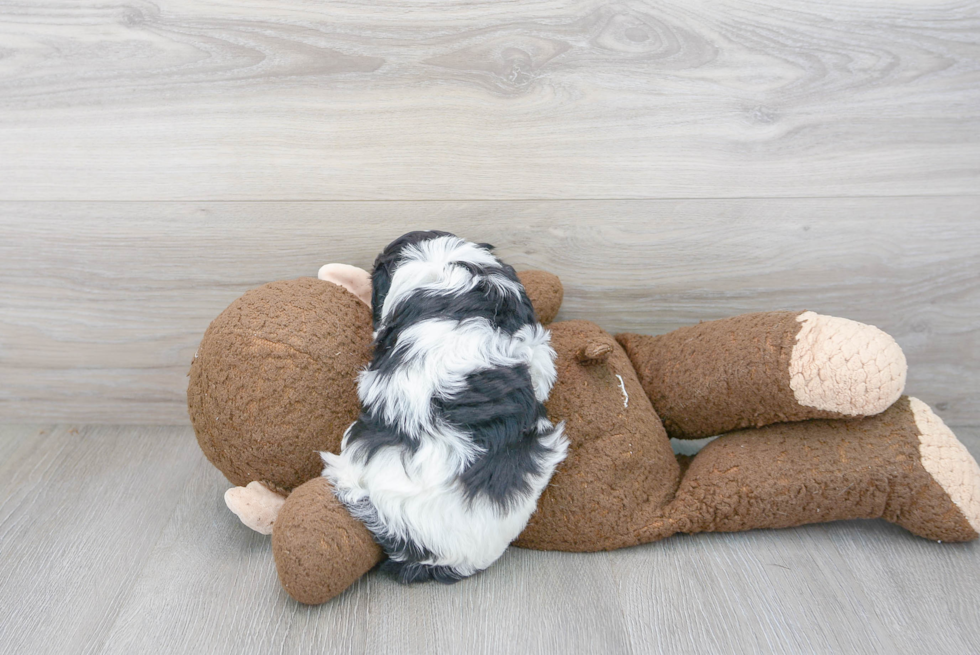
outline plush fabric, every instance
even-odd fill
[[[518,276],[525,288],[534,306],[538,321],[544,324],[548,324],[554,320],[560,308],[563,298],[563,287],[559,279],[556,275],[543,271],[530,271],[518,272]]]
[[[339,594],[382,560],[383,553],[366,527],[350,515],[334,494],[325,478],[315,477],[292,491],[276,520],[272,540],[273,552],[281,584],[291,596],[300,602],[308,604],[319,604]]]
[[[877,328],[845,319],[808,313],[780,311],[748,314],[684,327],[660,337],[627,333],[616,336],[632,361],[643,386],[671,437],[681,439],[698,439],[749,427],[758,427],[777,422],[872,415],[881,412],[897,400],[904,388],[906,360],[894,340]]]
[[[337,452],[344,431],[356,419],[360,409],[356,391],[356,374],[370,361],[371,339],[370,308],[338,285],[310,278],[270,283],[244,294],[216,318],[207,329],[190,368],[188,389],[188,409],[201,449],[212,463],[235,485],[243,486],[252,481],[261,481],[287,491],[320,474],[322,467],[319,450]]]

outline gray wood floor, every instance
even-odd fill
[[[980,2],[970,0],[882,3],[877,0],[623,1],[209,0],[0,1],[0,653],[327,652],[349,653],[980,652],[980,545],[932,545],[883,522],[855,522],[772,532],[686,537],[614,553],[579,555],[511,551],[488,572],[452,587],[401,587],[373,572],[334,602],[312,609],[294,604],[277,584],[268,541],[239,526],[220,501],[227,484],[199,453],[185,415],[185,373],[207,323],[244,290],[272,280],[310,275],[329,260],[366,266],[386,242],[408,229],[439,228],[493,244],[519,268],[545,268],[561,275],[567,291],[561,318],[591,318],[609,329],[662,333],[680,326],[747,311],[805,308],[873,323],[894,335],[910,359],[908,391],[926,401],[951,425],[980,427]],[[975,455],[980,454],[980,428],[955,429]]]
[[[224,508],[221,497],[228,484],[201,455],[189,427],[6,425],[0,431],[0,653],[230,653],[304,652],[329,653],[631,653],[674,652],[753,653],[974,653],[980,651],[980,544],[932,544],[882,521],[857,521],[774,531],[674,537],[663,542],[610,553],[584,554],[546,553],[512,549],[488,571],[451,587],[429,584],[405,587],[374,571],[337,599],[318,607],[301,606],[290,599],[277,583],[269,540],[246,529]],[[975,455],[980,455],[980,428],[958,428],[957,433]]]

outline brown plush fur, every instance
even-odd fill
[[[611,549],[635,544],[634,527],[643,523],[650,508],[660,507],[671,498],[677,485],[679,470],[668,439],[657,416],[645,395],[626,354],[610,335],[594,324],[586,321],[570,321],[552,324],[552,345],[557,353],[558,378],[546,405],[552,421],[565,420],[565,433],[570,439],[569,453],[543,494],[529,524],[516,543],[522,547],[549,550],[588,551]],[[603,343],[610,347],[604,360],[580,359],[577,354],[586,343]]]
[[[919,432],[906,396],[880,415],[847,421],[819,420],[780,424],[728,434],[707,445],[693,460],[678,489],[676,499],[665,512],[677,532],[724,532],[760,528],[781,528],[819,522],[861,518],[885,518],[924,538],[946,541],[966,541],[978,537],[963,515],[922,465],[919,454]]]
[[[534,270],[519,272],[518,276],[524,286],[534,308],[538,321],[544,324],[551,323],[555,318],[560,308],[563,298],[563,287],[559,279],[556,275],[543,271]]]
[[[681,328],[662,336],[619,334],[616,338],[625,349],[634,365],[643,387],[663,421],[668,434],[673,438],[694,439],[713,436],[748,427],[759,427],[777,422],[794,421],[816,418],[840,418],[841,414],[800,406],[790,386],[789,362],[801,325],[796,318],[803,312],[768,312],[742,315]]]
[[[358,417],[359,405],[356,390],[356,374],[369,362],[372,336],[370,310],[352,294],[337,285],[311,278],[270,283],[244,294],[212,322],[202,340],[189,372],[188,399],[189,414],[201,448],[207,457],[233,484],[241,486],[257,480],[287,491],[320,474],[322,467],[319,450],[337,451],[344,431]]]
[[[322,603],[340,593],[383,559],[383,553],[366,527],[351,516],[335,496],[325,478],[316,477],[293,490],[279,514],[274,525],[272,545],[280,582],[289,594],[298,601],[309,604]]]

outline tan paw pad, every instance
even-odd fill
[[[225,502],[229,509],[248,527],[262,534],[271,534],[275,520],[286,500],[283,496],[271,490],[260,482],[252,481],[245,487],[234,487],[227,490],[224,496]]]
[[[916,398],[909,398],[909,402],[920,436],[919,452],[922,465],[944,490],[966,519],[975,532],[980,533],[980,467],[968,451],[952,432],[927,404]]]
[[[907,366],[904,354],[892,337],[877,328],[847,319],[821,315],[808,311],[799,315],[796,320],[802,325],[790,358],[790,386],[799,405],[851,416],[867,416],[883,412],[900,397],[905,385]]]

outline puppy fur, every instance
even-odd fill
[[[324,452],[325,472],[337,495],[354,516],[366,524],[389,557],[384,566],[405,583],[433,579],[449,584],[486,568],[499,557],[524,528],[543,489],[568,450],[561,424],[554,426],[547,418],[543,404],[556,378],[550,335],[535,319],[533,308],[513,268],[497,260],[488,244],[474,244],[442,231],[409,232],[389,245],[376,260],[372,276],[372,301],[375,336],[373,360],[357,381],[363,414],[345,433],[340,456]]]

